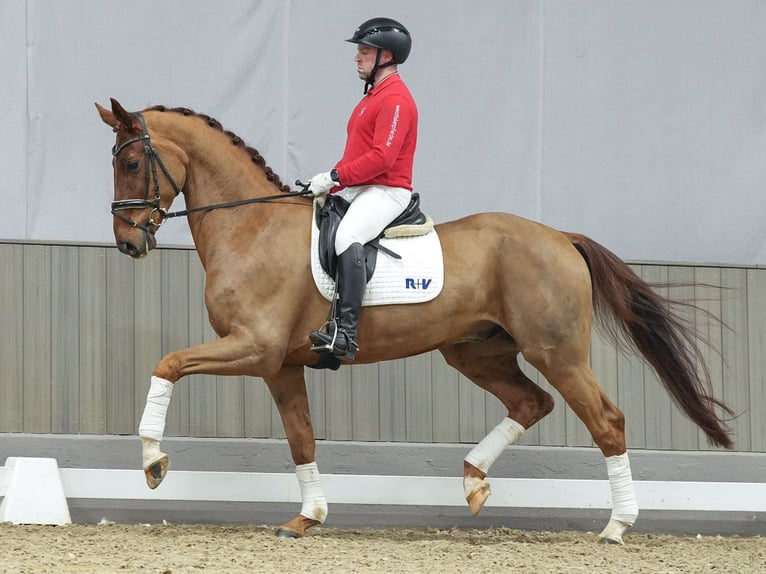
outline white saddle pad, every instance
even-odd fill
[[[426,302],[436,297],[442,291],[444,279],[443,259],[441,245],[435,229],[424,235],[389,239],[383,238],[380,242],[383,246],[400,255],[402,259],[395,259],[382,251],[378,251],[375,271],[367,286],[363,301],[363,306]],[[317,288],[326,300],[331,301],[334,290],[334,280],[322,269],[318,254],[319,230],[314,216],[312,222],[311,248],[312,272]]]

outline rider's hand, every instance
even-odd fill
[[[309,181],[309,185],[308,190],[316,197],[327,193],[334,187],[338,185],[338,182],[332,179],[331,172],[322,172],[312,177]]]

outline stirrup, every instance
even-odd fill
[[[332,326],[332,336],[330,332],[316,331],[312,331],[309,335],[312,345],[311,350],[318,353],[328,352],[338,357],[350,360],[354,360],[355,356],[359,349],[356,343],[348,334],[341,330],[332,321],[333,325],[325,324],[323,328]]]
[[[334,346],[336,339],[338,330],[337,317],[337,308],[339,299],[338,284],[336,281],[332,298],[330,311],[327,321],[317,330],[309,332],[309,338],[312,344],[311,351],[321,354],[326,353],[333,354]]]
[[[332,320],[325,323],[317,330],[311,331],[309,334],[309,338],[312,344],[311,351],[318,353],[326,352],[333,353],[334,346],[336,341],[338,330],[336,320]]]

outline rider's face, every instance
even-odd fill
[[[374,68],[377,51],[377,48],[362,44],[357,45],[357,51],[354,60],[356,64],[358,74],[360,79],[366,80]],[[392,56],[391,52],[387,50],[382,50],[380,61],[380,65],[391,60]]]
[[[354,60],[357,66],[357,72],[360,79],[366,80],[374,67],[377,49],[372,47],[361,44],[357,45],[357,52]]]

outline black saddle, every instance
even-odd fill
[[[345,215],[350,205],[348,201],[336,195],[327,195],[325,204],[316,210],[316,221],[319,231],[318,254],[322,269],[331,277],[335,279],[337,274],[337,255],[334,248],[336,233],[341,220]],[[389,224],[379,236],[364,245],[366,264],[366,278],[368,282],[372,276],[376,265],[378,251],[382,251],[398,260],[402,257],[381,245],[380,240],[383,236],[386,229],[402,225],[420,225],[427,222],[427,217],[420,209],[419,193],[413,193],[408,207],[393,221]]]

